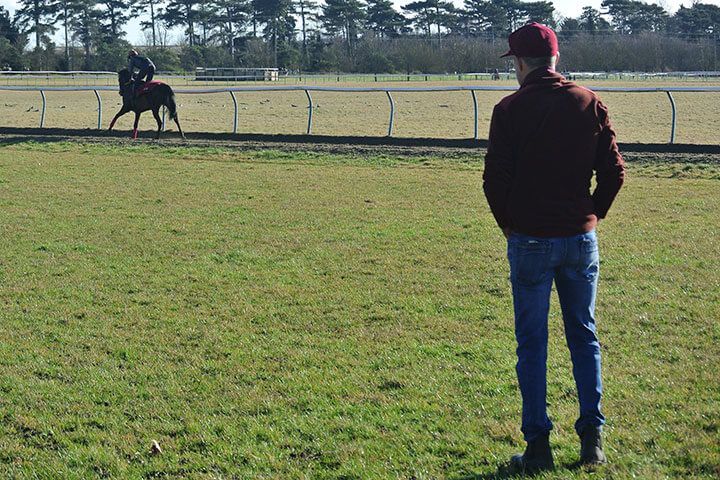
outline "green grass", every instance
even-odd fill
[[[521,449],[511,304],[503,242],[481,194],[482,157],[461,160],[352,157],[229,150],[24,144],[0,147],[0,478],[491,478],[511,454]],[[571,468],[579,450],[572,426],[578,408],[556,303],[550,317],[549,402],[556,429],[552,438],[559,470],[542,478],[716,478],[720,473],[719,424],[720,258],[717,213],[720,209],[719,164],[670,164],[631,164],[628,181],[609,217],[599,228],[603,259],[598,314],[605,365],[608,466],[595,473]],[[151,440],[158,440],[164,452],[150,455]]]

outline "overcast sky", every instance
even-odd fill
[[[603,0],[553,0],[552,2],[555,6],[557,11],[563,16],[572,17],[578,16],[584,6],[592,6],[598,9]],[[680,5],[690,6],[693,0],[660,0],[656,1],[644,0],[647,3],[656,3],[662,5],[671,12],[675,12]],[[133,24],[128,27],[128,40],[132,43],[142,43],[143,36],[139,29]],[[17,2],[14,0],[0,0],[0,4],[12,12],[14,12]],[[413,0],[392,0],[397,8],[408,3]],[[720,0],[703,0],[702,3],[706,3],[720,5]],[[462,0],[453,0],[453,3],[458,6],[462,6]]]

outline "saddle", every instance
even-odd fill
[[[148,93],[156,87],[162,84],[162,82],[158,81],[149,81],[151,82],[146,82],[139,87],[139,88],[135,90],[135,96],[138,97]]]

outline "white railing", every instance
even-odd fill
[[[390,110],[387,137],[393,136],[395,105],[392,92],[442,92],[463,91],[470,92],[473,106],[474,122],[474,139],[479,139],[479,111],[476,91],[500,91],[513,92],[517,88],[505,86],[439,86],[417,87],[329,87],[304,85],[306,86],[261,86],[227,87],[200,89],[174,89],[176,94],[212,94],[229,93],[233,102],[234,110],[232,134],[236,134],[238,129],[238,105],[235,93],[246,92],[303,91],[308,101],[307,135],[311,135],[314,109],[311,92],[343,92],[350,93],[373,92],[384,92],[388,98]],[[671,120],[670,145],[675,142],[677,111],[672,92],[684,92],[707,93],[720,92],[720,87],[699,87],[587,87],[596,92],[657,93],[666,93],[671,107]],[[45,91],[93,91],[96,97],[98,108],[97,128],[102,129],[103,104],[98,91],[117,91],[117,87],[101,86],[44,87],[28,86],[0,86],[0,91],[38,91],[43,99],[40,120],[40,128],[44,127],[47,103]],[[163,111],[163,128],[165,116]]]

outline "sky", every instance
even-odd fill
[[[603,0],[553,0],[556,9],[562,16],[569,17],[577,17],[581,12],[583,7],[588,6],[599,8]],[[643,0],[647,3],[656,3],[660,4],[673,13],[678,9],[680,5],[689,6],[692,4],[692,0],[655,0],[657,1]],[[128,34],[127,38],[130,42],[135,44],[143,42],[144,36],[136,25],[130,25],[128,28]],[[18,3],[14,0],[0,0],[0,4],[13,13]],[[408,3],[413,0],[392,0],[398,10],[400,6]],[[720,0],[703,0],[702,3],[706,3],[720,5]],[[462,0],[451,0],[458,6],[462,6]]]

